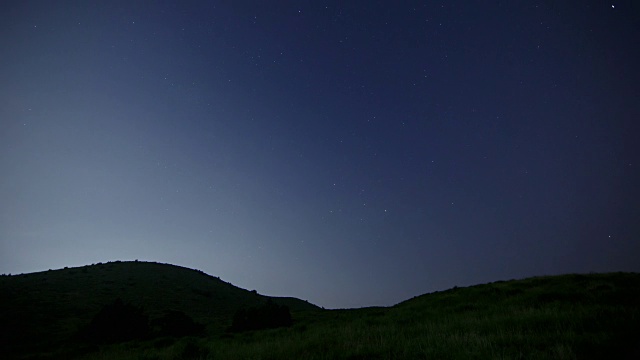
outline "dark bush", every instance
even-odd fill
[[[281,306],[274,303],[269,299],[264,305],[258,307],[254,307],[246,309],[239,309],[234,315],[232,326],[228,330],[234,332],[272,328],[292,326],[292,318],[288,307],[283,305]]]
[[[205,347],[196,342],[192,339],[188,339],[184,345],[179,353],[179,358],[184,359],[200,359],[207,358],[209,354],[209,350]]]
[[[124,302],[119,298],[113,302],[104,306],[93,318],[86,328],[82,331],[82,337],[91,342],[98,343],[114,343],[146,338],[150,335],[150,330],[148,316],[144,314],[142,309],[133,305]]]
[[[172,310],[173,311],[168,311],[160,318],[154,321],[154,325],[159,326],[159,335],[164,336],[170,336],[179,337],[193,335],[202,335],[205,329],[204,325],[195,322],[191,317],[180,311]]]

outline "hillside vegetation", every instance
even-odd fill
[[[622,273],[549,276],[498,282],[421,295],[391,307],[333,310],[324,310],[296,298],[269,298],[236,287],[201,272],[170,265],[150,263],[121,262],[0,278],[2,339],[9,339],[9,358],[156,359],[476,359],[640,359],[640,274]],[[168,309],[181,311],[207,327],[205,335],[182,337],[169,336],[90,347],[74,336],[104,305],[116,297],[143,309],[152,320]],[[264,306],[278,308],[283,305],[291,308],[292,326],[241,332],[228,332],[237,309]]]
[[[0,335],[13,352],[22,352],[49,348],[74,337],[82,326],[86,325],[101,308],[119,298],[126,302],[142,308],[151,319],[159,318],[168,310],[181,311],[206,326],[208,334],[220,334],[231,324],[234,313],[239,309],[263,304],[268,299],[272,299],[275,303],[288,306],[293,314],[319,308],[315,305],[295,298],[268,297],[240,288],[197,270],[166,264],[136,261],[132,262],[114,262],[27,274],[0,277]]]

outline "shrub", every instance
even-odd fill
[[[239,309],[234,315],[233,322],[228,331],[235,332],[291,326],[293,322],[288,306],[281,306],[274,303],[270,299],[263,305],[258,307],[254,307],[246,309]]]
[[[96,343],[114,343],[146,338],[150,333],[148,316],[144,314],[141,308],[125,303],[118,297],[114,302],[107,304],[96,314],[88,325],[84,330],[82,335],[87,340]]]
[[[184,359],[201,359],[206,358],[209,354],[209,350],[205,347],[204,347],[197,343],[192,339],[188,339],[184,344],[179,354],[179,358]]]
[[[180,311],[172,310],[173,311],[168,311],[160,318],[154,321],[154,325],[159,326],[159,334],[162,336],[170,336],[179,337],[193,335],[202,335],[205,329],[204,325],[195,322],[191,317]]]

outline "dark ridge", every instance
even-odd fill
[[[201,271],[174,265],[139,261],[116,261],[71,268],[0,277],[0,335],[5,343],[16,351],[44,348],[72,338],[106,305],[120,299],[125,303],[141,308],[152,322],[156,322],[169,312],[179,312],[205,326],[207,334],[215,335],[223,332],[232,322],[234,313],[240,309],[259,306],[270,300],[279,305],[287,306],[295,317],[295,313],[318,310],[318,307],[306,301],[290,297],[269,297],[236,286]]]
[[[172,265],[146,262],[113,262],[37,273],[0,277],[0,337],[4,343],[2,359],[26,359],[119,358],[123,340],[134,358],[140,358],[148,352],[158,354],[156,358],[223,358],[261,358],[270,350],[269,358],[349,359],[362,358],[491,358],[500,357],[552,359],[559,358],[597,359],[606,358],[634,359],[639,352],[637,335],[640,331],[640,273],[573,274],[504,281],[451,289],[415,297],[391,307],[375,307],[356,309],[325,310],[300,299],[269,297],[237,287],[200,271]]]

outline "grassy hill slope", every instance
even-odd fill
[[[0,337],[17,348],[23,344],[30,349],[43,348],[70,338],[98,312],[102,306],[119,298],[137,306],[141,306],[151,319],[159,317],[167,310],[179,310],[206,326],[209,334],[221,333],[230,324],[234,313],[239,307],[254,306],[264,303],[268,297],[240,288],[197,270],[166,264],[137,262],[115,262],[27,274],[0,277]],[[295,298],[272,298],[274,302],[288,306],[294,314],[308,310],[317,310],[317,306]]]
[[[638,359],[640,353],[640,273],[622,273],[550,276],[490,283],[421,295],[391,307],[332,310],[321,310],[306,302],[294,298],[276,299],[292,308],[295,324],[291,327],[232,334],[222,333],[238,306],[262,303],[266,298],[197,271],[169,265],[131,262],[114,263],[0,278],[0,318],[3,338],[20,343],[23,335],[30,347],[21,349],[14,357],[39,353],[55,358],[102,359],[148,359],[167,360],[190,359],[523,359]],[[201,338],[163,339],[108,345],[77,353],[77,343],[62,341],[95,313],[104,302],[117,297],[142,306],[153,317],[168,308],[179,310],[208,325],[208,336]],[[32,351],[37,344],[41,351]]]
[[[290,329],[280,329],[253,334],[240,334],[231,339],[221,339],[200,343],[203,353],[214,359],[426,359],[640,359],[640,273],[612,273],[608,274],[569,275],[538,277],[520,280],[503,281],[422,295],[388,308],[382,307],[323,311]],[[178,359],[180,352],[172,358],[171,351],[157,353],[160,359]]]
[[[465,351],[472,348],[492,354],[512,354],[505,357],[568,359],[634,358],[626,356],[633,353],[640,354],[640,273],[610,273],[606,274],[577,274],[537,277],[520,280],[502,281],[463,288],[456,288],[441,292],[419,296],[401,303],[391,309],[390,314],[396,323],[404,324],[409,328],[426,323],[442,335],[431,337],[432,348],[456,349],[463,358]]]

